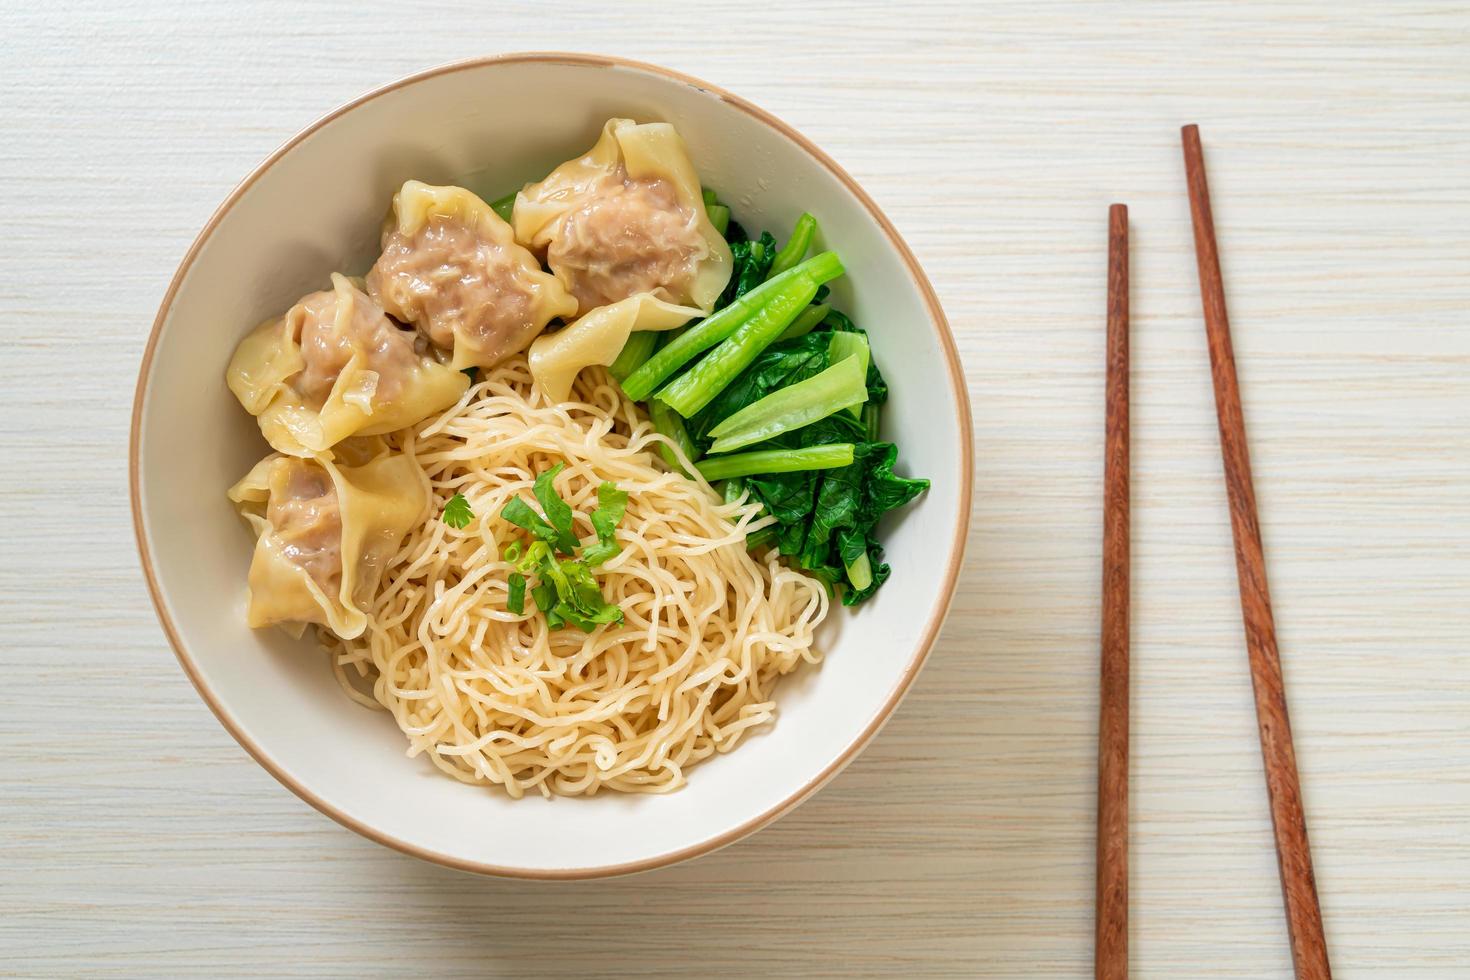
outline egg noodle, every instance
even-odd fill
[[[746,550],[746,536],[773,521],[744,498],[723,505],[705,481],[673,472],[657,458],[660,445],[671,445],[599,367],[581,372],[569,400],[553,404],[535,390],[523,355],[485,372],[455,407],[386,439],[420,465],[434,494],[431,513],[407,537],[369,611],[365,633],[345,642],[323,631],[342,687],[359,702],[388,710],[409,740],[409,756],[425,755],[441,770],[465,782],[498,784],[511,795],[670,791],[683,784],[688,766],[736,746],[747,732],[774,719],[773,691],[781,675],[820,659],[812,635],[828,611],[829,596],[820,581],[782,565],[772,551],[756,558]],[[587,633],[571,628],[550,630],[528,594],[523,615],[507,610],[507,575],[515,569],[501,557],[503,546],[525,533],[499,516],[506,503],[518,495],[531,504],[534,479],[558,463],[566,463],[555,487],[576,513],[578,535],[588,537],[599,484],[606,479],[629,494],[627,511],[615,534],[622,551],[596,571],[606,599],[621,606],[624,622]],[[438,519],[445,502],[457,492],[466,496],[476,516],[460,531]]]

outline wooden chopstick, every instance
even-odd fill
[[[1329,980],[1331,973],[1311,859],[1308,836],[1272,614],[1245,431],[1201,145],[1197,125],[1183,126],[1182,139],[1205,325],[1211,362],[1221,446],[1235,548],[1241,606],[1288,928],[1296,976],[1310,980]]]
[[[1128,215],[1126,205],[1114,204],[1109,209],[1107,300],[1102,602],[1097,815],[1095,973],[1097,980],[1126,980],[1128,969],[1129,600],[1130,596],[1129,299]]]

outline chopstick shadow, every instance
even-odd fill
[[[1025,535],[972,535],[962,586],[967,601],[957,603],[925,670],[902,706],[862,756],[814,798],[767,829],[712,855],[666,869],[608,881],[537,883],[481,878],[433,866],[362,843],[362,887],[396,895],[394,928],[431,938],[442,967],[521,975],[779,976],[806,971],[851,975],[866,971],[999,976],[1029,973],[1045,963],[1047,975],[1073,974],[1090,963],[1090,894],[1075,894],[1077,877],[1091,874],[1092,756],[1060,758],[1079,739],[1058,730],[1076,722],[1057,716],[1055,665],[1036,650],[1060,634],[1040,589],[1033,599],[998,586],[1000,569],[1023,558],[1000,549],[1027,547]],[[1058,766],[1075,776],[1075,792],[1056,794]],[[1054,906],[1057,894],[1073,896],[1065,909]],[[389,942],[384,955],[404,952]],[[1091,673],[1076,685],[1093,687]]]

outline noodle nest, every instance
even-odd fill
[[[758,559],[746,550],[745,536],[773,521],[745,497],[723,504],[703,479],[673,472],[656,457],[661,446],[672,446],[599,367],[582,372],[568,401],[552,404],[533,388],[524,356],[485,372],[455,407],[413,428],[385,438],[418,462],[434,495],[430,516],[407,537],[370,609],[367,631],[347,642],[322,632],[344,689],[359,702],[389,711],[409,741],[409,756],[424,755],[443,771],[465,782],[498,784],[511,795],[670,791],[683,784],[688,766],[737,746],[747,732],[774,719],[773,691],[781,675],[819,659],[812,634],[828,612],[828,595],[820,581],[782,565],[772,548]],[[615,535],[623,550],[595,572],[607,599],[621,606],[625,622],[586,633],[570,628],[550,630],[528,595],[523,615],[507,610],[507,577],[515,567],[501,558],[504,545],[525,535],[498,515],[512,497],[534,502],[530,489],[537,475],[563,462],[555,488],[574,510],[579,537],[588,538],[599,484],[606,479],[629,493],[627,512]],[[475,517],[458,531],[437,518],[446,501],[457,492],[467,497]]]

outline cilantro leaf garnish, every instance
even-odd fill
[[[441,517],[443,523],[456,529],[463,529],[473,520],[474,515],[467,499],[462,493],[455,493],[446,503],[443,509]]]

